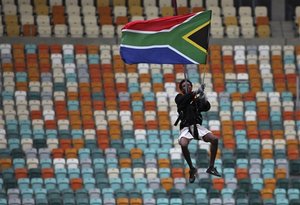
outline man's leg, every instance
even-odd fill
[[[211,133],[209,133],[202,137],[205,142],[209,142],[211,143],[210,150],[210,163],[209,167],[207,171],[209,173],[217,176],[221,176],[214,167],[215,161],[216,156],[218,148],[218,138]]]
[[[181,147],[183,155],[185,159],[189,166],[190,170],[190,180],[189,178],[190,183],[193,183],[195,180],[195,175],[197,171],[197,170],[193,165],[191,160],[190,153],[188,149],[188,146],[190,139],[184,138],[186,137],[181,137],[179,141],[179,143]]]

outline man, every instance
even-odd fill
[[[201,140],[211,143],[210,150],[210,163],[209,168],[205,171],[208,173],[220,177],[222,176],[218,172],[214,166],[216,156],[218,147],[218,138],[212,134],[212,132],[202,126],[202,117],[201,112],[207,112],[210,108],[210,104],[205,95],[204,90],[205,86],[203,83],[198,90],[192,92],[192,85],[191,81],[187,80],[182,80],[179,84],[179,88],[181,92],[175,98],[181,122],[180,123],[180,135],[178,139],[184,157],[189,166],[190,170],[189,172],[190,176],[189,179],[190,183],[194,182],[196,177],[197,169],[193,166],[188,148],[188,144],[192,139]]]

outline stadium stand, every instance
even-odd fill
[[[16,0],[1,0],[0,40],[1,83],[0,124],[0,204],[83,204],[97,205],[102,204],[188,205],[197,204],[300,204],[300,161],[299,156],[300,114],[296,99],[300,64],[299,27],[300,5],[293,7],[294,15],[289,21],[294,27],[289,31],[296,40],[286,39],[284,33],[279,41],[274,26],[274,12],[268,4],[250,4],[229,0],[205,0],[177,0],[179,14],[209,9],[213,10],[208,65],[186,65],[188,77],[197,88],[204,78],[208,100],[212,103],[210,111],[204,114],[204,124],[221,139],[216,161],[217,168],[223,176],[219,179],[205,173],[209,159],[209,143],[193,141],[189,145],[193,163],[198,165],[198,177],[193,185],[187,181],[189,169],[182,156],[177,140],[179,130],[173,124],[177,117],[177,109],[174,100],[177,90],[177,82],[184,78],[184,65],[144,64],[131,65],[123,63],[119,51],[119,39],[122,26],[130,21],[138,19],[151,19],[175,14],[170,0],[112,0],[64,0]]]

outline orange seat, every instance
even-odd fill
[[[106,150],[104,149],[109,148],[110,142],[108,138],[106,137],[98,137],[98,147],[103,150]]]
[[[271,130],[260,130],[259,133],[261,139],[271,139],[272,137]]]
[[[64,158],[64,150],[61,148],[54,148],[56,149],[52,149],[52,157],[55,158]]]
[[[276,179],[272,178],[266,178],[268,179],[264,179],[264,184],[266,189],[268,189],[275,190],[276,186]]]
[[[127,198],[117,198],[117,205],[128,205],[129,203],[129,199]]]
[[[16,179],[24,178],[28,178],[28,172],[27,168],[17,168],[14,170]]]
[[[288,160],[295,160],[299,159],[299,148],[295,149],[289,149],[287,150]]]
[[[128,23],[129,21],[127,16],[118,16],[115,20],[115,24],[118,25],[124,25]]]
[[[71,140],[72,139],[59,139],[60,148],[65,149],[73,147],[70,145],[72,145]]]
[[[57,129],[57,125],[55,120],[45,120],[45,129]]]
[[[75,148],[68,148],[66,149],[65,150],[65,154],[66,158],[77,158],[77,149]]]
[[[120,160],[119,158],[120,167],[123,168],[131,168],[132,162],[130,158],[121,158]]]
[[[223,140],[224,142],[224,147],[227,149],[235,149],[236,144],[236,140],[233,138],[229,139],[225,139]]]
[[[153,92],[155,93],[159,92],[163,92],[164,90],[164,84],[162,83],[153,83]]]
[[[162,158],[158,160],[159,169],[160,168],[170,168],[170,160],[165,158]]]
[[[43,168],[42,171],[42,178],[45,178],[43,179],[48,178],[53,178],[54,176],[54,172],[53,168]]]
[[[82,139],[73,139],[72,142],[73,147],[77,149],[84,148],[84,140]]]
[[[173,168],[171,169],[172,177],[175,178],[182,178],[186,176],[184,176],[184,172],[183,168]]]
[[[284,131],[282,130],[272,130],[272,135],[274,139],[284,139]]]
[[[162,178],[161,180],[161,184],[163,188],[167,191],[169,191],[172,187],[173,189],[173,179],[171,178]]]
[[[130,198],[130,202],[129,200],[130,204],[131,205],[142,205],[143,203],[142,204],[142,199],[140,198]]]
[[[262,149],[261,154],[263,159],[273,159],[273,150],[271,149]]]
[[[280,179],[280,178],[284,179],[287,178],[287,170],[284,168],[276,168],[275,173],[276,179]]]
[[[263,200],[268,199],[272,199],[273,197],[273,191],[274,190],[265,188],[261,190],[261,196]]]
[[[248,169],[246,168],[236,168],[236,178],[239,179],[244,179],[249,177]]]
[[[217,190],[221,191],[224,187],[224,183],[225,183],[223,178],[213,178],[212,183],[213,181],[213,187],[216,191]]]
[[[133,148],[130,150],[131,158],[134,159],[142,158],[143,152],[140,148]]]
[[[83,188],[83,180],[80,178],[74,178],[70,179],[71,188],[75,191],[80,189]]]

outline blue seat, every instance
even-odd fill
[[[144,99],[145,103],[147,101],[154,101],[155,99],[155,94],[152,92],[145,92],[144,95]]]
[[[141,190],[141,192],[144,200],[145,199],[150,199],[154,197],[154,193],[153,189],[149,188],[145,188]]]
[[[132,106],[132,110],[135,111],[142,111],[143,109],[143,102],[141,101],[132,101],[131,106]]]
[[[47,190],[45,189],[34,189],[35,198],[38,199],[42,199],[47,197]]]
[[[254,101],[245,101],[245,110],[248,111],[256,111],[256,102]]]
[[[106,161],[107,168],[118,168],[118,160],[115,158],[107,158]]]
[[[140,190],[141,192],[142,190],[147,188],[147,179],[145,178],[135,178],[135,180],[136,188]]]
[[[69,178],[58,178],[57,181],[58,189],[61,191],[65,189],[71,188],[69,187],[70,181],[69,183]]]
[[[52,166],[52,161],[49,157],[48,159],[46,158],[42,158],[44,159],[40,159],[40,165],[42,169],[45,168],[51,168]]]
[[[275,188],[274,193],[274,194],[276,201],[279,199],[285,199],[286,197],[286,190],[282,188]]]
[[[147,148],[148,144],[146,139],[137,139],[136,142],[136,147],[142,149],[143,150]]]
[[[231,104],[229,100],[221,100],[220,103],[220,111],[231,111]]]
[[[300,199],[300,194],[299,196],[300,192],[299,189],[295,188],[289,188],[287,192],[288,196],[289,201],[290,200],[295,199]]]
[[[238,149],[248,149],[248,140],[246,139],[238,139],[237,137],[236,142],[236,144]]]
[[[164,159],[164,158],[168,159],[169,157],[169,149],[163,148],[159,149],[158,148],[157,153],[158,159]]]
[[[122,182],[123,188],[127,191],[134,189],[135,185],[135,182],[133,178],[131,177],[124,177],[126,178],[122,178]]]
[[[44,182],[42,178],[32,178],[31,181],[31,187],[34,189],[41,189],[43,186]]]
[[[149,158],[149,159],[157,157],[156,156],[156,149],[152,148],[146,148],[144,151],[144,155],[145,159]]]
[[[103,188],[102,191],[102,195],[103,199],[114,198],[114,190],[111,188]]]
[[[151,148],[157,150],[160,146],[160,140],[157,138],[148,138],[148,142],[149,148]]]
[[[173,146],[173,142],[171,138],[172,137],[164,137],[162,138],[161,139],[161,147],[164,149],[171,149]]]
[[[234,130],[234,134],[237,140],[243,139],[247,139],[246,138],[247,135],[246,130]],[[248,146],[248,142],[247,140],[247,144]]]
[[[93,169],[91,168],[82,168],[81,171],[82,178],[92,178],[94,173],[93,174]]]
[[[122,188],[121,187],[121,179],[119,178],[109,178],[109,182],[112,189],[115,190]]]
[[[169,199],[167,198],[157,198],[156,202],[158,202],[155,204],[164,205],[169,205]]]
[[[46,190],[56,189],[57,187],[57,182],[55,178],[48,178],[44,179],[44,182]]]
[[[13,165],[15,169],[20,168],[25,168],[25,159],[21,158],[17,158],[13,159]]]
[[[130,168],[120,168],[120,175],[122,179],[129,178],[132,176],[132,169]]]
[[[130,150],[135,147],[136,144],[135,139],[129,138],[127,138],[123,140],[124,148],[128,149],[129,150]]]
[[[94,158],[93,156],[93,161],[94,169],[98,169],[99,167],[99,169],[104,168],[106,167],[106,163],[104,159],[102,158]]]
[[[83,179],[84,187],[86,190],[90,190],[95,188],[96,181],[95,178],[91,177],[92,178],[85,178]]]
[[[248,168],[249,165],[248,160],[249,159],[246,159],[238,158],[236,162],[237,169],[238,168]]]
[[[171,198],[170,201],[170,205],[182,205],[183,202],[181,198]]]
[[[263,168],[262,170],[262,174],[264,179],[270,178],[274,178],[274,169],[270,168]]]
[[[67,176],[67,170],[64,168],[57,168],[56,167],[55,172],[56,179],[66,178]]]
[[[90,198],[90,203],[88,204],[93,205],[102,205],[103,204],[102,199],[98,198]]]
[[[252,188],[256,190],[262,190],[264,185],[263,179],[261,178],[251,178],[251,180]]]
[[[3,198],[0,198],[0,205],[7,205],[8,203],[7,204],[7,199]]]
[[[80,159],[85,159],[90,158],[91,152],[90,154],[90,149],[85,148],[81,148],[78,150],[79,158]],[[71,132],[71,133],[74,138],[74,135],[72,133],[74,132]],[[83,131],[81,130],[80,130],[81,132]],[[72,131],[74,131],[73,129]],[[79,131],[78,129],[77,131]]]
[[[160,178],[166,178],[170,177],[171,173],[170,168],[159,168],[159,174]]]
[[[32,199],[33,197],[33,190],[31,189],[22,189],[21,192],[22,198],[25,199]]]
[[[228,188],[223,188],[221,191],[222,198],[225,199],[232,198],[233,196],[234,191],[232,189]]]

